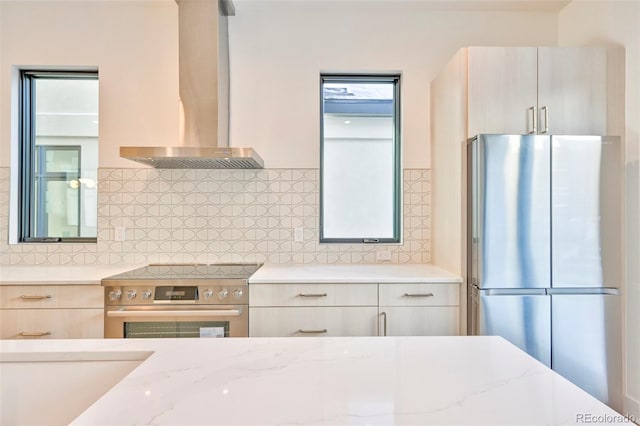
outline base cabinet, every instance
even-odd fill
[[[46,338],[55,339],[88,338],[103,338],[103,327],[104,313],[103,309],[8,309],[0,311],[0,339]]]
[[[103,288],[98,285],[31,285],[11,286],[0,286],[0,339],[53,339],[102,338],[104,334],[104,301]]]
[[[458,307],[384,307],[380,306],[381,328],[381,335],[385,336],[445,336],[458,335],[459,331],[459,312]]]
[[[300,337],[323,336],[374,336],[378,334],[376,319],[377,307],[258,307],[250,309],[250,317],[249,336],[254,337]]]
[[[249,337],[343,336],[399,336],[460,335],[459,283],[403,283],[381,284],[374,283],[356,284],[335,284],[301,284],[250,284]]]

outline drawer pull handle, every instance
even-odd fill
[[[327,333],[327,329],[311,330],[298,329],[298,333],[305,334],[320,334]]]
[[[47,332],[49,331],[45,332],[21,332],[20,331],[19,336],[26,337],[39,337],[51,335],[51,332]]]
[[[432,297],[435,295],[432,293],[406,293],[405,292],[404,297]]]
[[[298,297],[326,297],[327,295],[327,293],[311,294],[300,293],[299,295],[298,293]]]
[[[41,300],[50,299],[53,297],[50,295],[22,295],[21,294],[20,299],[25,300]]]
[[[380,314],[383,318],[383,336],[387,336],[387,314],[386,312],[383,312]]]

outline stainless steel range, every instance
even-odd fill
[[[248,279],[262,265],[258,264],[154,264],[103,279],[102,284],[105,288],[105,338],[230,337],[248,337]]]

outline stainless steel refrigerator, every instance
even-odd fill
[[[622,371],[620,286],[622,282],[622,164],[620,138],[594,136],[498,135],[478,135],[467,142],[468,263],[469,301],[469,330],[472,335],[500,335],[591,394],[616,409],[622,410]]]

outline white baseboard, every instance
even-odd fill
[[[635,400],[628,395],[625,395],[624,408],[624,412],[623,414],[627,415],[638,424],[640,424],[640,401]]]

